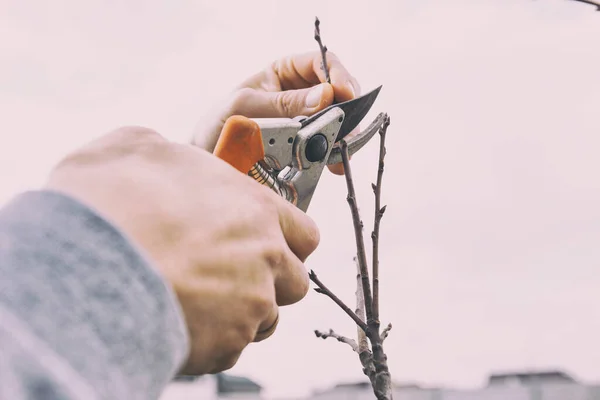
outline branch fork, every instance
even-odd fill
[[[348,345],[359,357],[364,373],[369,379],[375,395],[378,400],[392,400],[392,382],[383,345],[392,328],[391,323],[380,331],[379,306],[379,233],[381,221],[387,207],[381,205],[381,191],[386,151],[385,144],[386,133],[391,120],[386,114],[379,128],[380,141],[379,152],[379,158],[376,183],[371,184],[375,198],[374,223],[373,230],[371,234],[372,244],[372,277],[370,277],[365,248],[363,233],[363,223],[360,216],[349,159],[348,144],[344,139],[340,141],[341,153],[348,193],[346,198],[350,209],[354,228],[357,253],[354,259],[356,266],[356,307],[354,311],[330,290],[317,276],[315,272],[311,270],[309,274],[310,279],[316,286],[315,291],[328,297],[335,303],[355,322],[357,329],[356,340],[338,334],[331,329],[327,332],[313,331],[318,338],[326,339],[331,338]],[[326,59],[327,48],[322,43],[319,26],[321,22],[316,17],[315,24],[315,39],[319,44],[326,81],[330,82]]]

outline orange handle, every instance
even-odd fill
[[[248,173],[253,166],[265,157],[261,131],[256,121],[238,115],[229,117],[225,123],[213,154],[227,162],[242,173]]]

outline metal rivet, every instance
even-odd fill
[[[327,153],[328,147],[328,143],[327,138],[323,135],[319,133],[310,138],[307,144],[305,152],[306,157],[309,162],[317,162],[323,160]]]

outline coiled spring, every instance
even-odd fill
[[[281,184],[272,174],[258,163],[256,163],[249,172],[248,175],[250,176],[258,182],[272,189],[276,193],[281,196],[285,199],[289,201],[290,200],[289,193],[286,186]]]

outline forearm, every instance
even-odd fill
[[[29,192],[18,197],[0,210],[0,349],[0,397],[14,400],[31,399],[155,399],[185,360],[189,346],[186,328],[175,296],[146,258],[120,231],[93,211],[74,200],[54,192]]]

